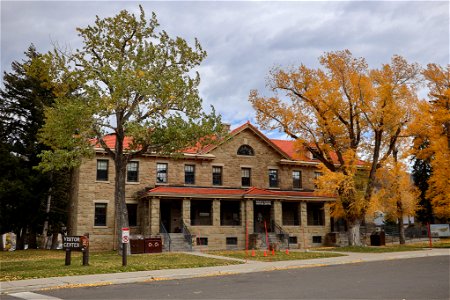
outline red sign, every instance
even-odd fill
[[[122,243],[128,244],[129,242],[129,237],[130,235],[129,228],[122,228]]]

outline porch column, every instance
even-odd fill
[[[185,225],[187,226],[191,226],[191,200],[187,198],[186,198],[182,200],[182,219]]]
[[[254,231],[254,200],[252,199],[246,199],[242,200],[245,202],[245,222],[248,222],[248,225],[249,233],[253,233]]]
[[[324,205],[324,227],[326,228],[326,232],[331,232],[330,212],[330,204],[329,202],[325,202]]]
[[[304,202],[300,202],[300,225],[304,227],[308,226],[307,225],[307,203],[303,201]]]
[[[218,199],[214,199],[212,205],[212,225],[215,226],[220,226],[220,200]]]
[[[149,208],[150,216],[150,232],[152,235],[156,235],[160,233],[160,199],[158,198],[152,198],[151,200],[151,204]]]
[[[274,222],[279,225],[282,226],[282,205],[280,200],[274,200],[273,203]]]

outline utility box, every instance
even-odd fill
[[[148,238],[144,239],[144,252],[147,253],[161,253],[162,251],[162,239],[161,237],[157,237],[155,238]]]
[[[130,242],[130,248],[131,254],[140,254],[144,253],[145,248],[144,246],[145,244],[144,239],[131,239]]]
[[[378,232],[373,232],[370,236],[371,247],[372,246],[384,246],[385,244],[385,233],[384,231],[380,231]]]

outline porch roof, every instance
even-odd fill
[[[159,186],[148,190],[147,196],[159,197],[204,198],[219,198],[250,199],[254,198],[275,199],[306,200],[334,201],[335,199],[331,196],[318,195],[313,192],[305,191],[294,191],[274,190],[264,189],[253,187],[239,189],[233,188],[220,188],[198,187],[172,186]]]

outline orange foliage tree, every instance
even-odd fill
[[[256,90],[251,90],[249,99],[257,113],[257,120],[263,129],[272,130],[280,129],[294,139],[305,149],[310,152],[322,163],[324,174],[318,182],[321,191],[337,194],[335,216],[339,211],[349,226],[348,236],[350,245],[361,245],[359,227],[365,215],[374,189],[376,170],[380,168],[391,155],[400,136],[411,117],[411,111],[417,99],[415,88],[419,67],[415,64],[410,64],[401,56],[394,56],[389,64],[383,64],[380,69],[369,69],[364,58],[356,58],[347,50],[326,53],[319,58],[322,68],[312,69],[302,64],[296,69],[284,70],[277,68],[271,71],[268,81],[268,86],[273,92],[275,96],[268,97],[260,96]],[[362,169],[358,163],[362,157],[366,163]]]
[[[431,163],[432,172],[428,182],[429,187],[425,196],[431,200],[434,214],[440,218],[446,219],[450,218],[450,64],[445,67],[439,66],[435,64],[429,64],[423,73],[429,89],[429,101],[424,100],[419,103],[418,111],[415,119],[411,124],[410,129],[413,136],[415,137],[414,142],[413,154],[418,158],[424,160],[429,159]],[[422,145],[427,145],[427,147],[419,147]]]
[[[385,220],[397,221],[399,232],[399,240],[400,244],[405,244],[405,234],[403,224],[403,217],[408,216],[414,216],[417,209],[419,197],[420,193],[413,183],[405,165],[394,158],[389,160],[383,167],[378,169],[376,174],[377,188],[372,196],[369,208],[369,212],[381,211],[385,213]]]

